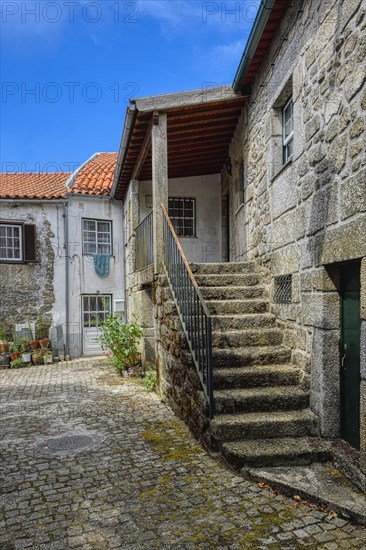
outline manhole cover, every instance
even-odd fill
[[[80,452],[93,446],[94,447],[101,443],[105,438],[97,434],[93,435],[81,434],[66,434],[58,437],[49,438],[40,442],[36,446],[37,450],[48,455],[64,455],[70,453]]]
[[[93,444],[93,438],[89,436],[85,435],[74,435],[70,436],[63,436],[58,438],[46,440],[44,443],[44,446],[52,451],[60,451],[75,450],[87,447]]]

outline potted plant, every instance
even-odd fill
[[[37,325],[38,337],[39,343],[42,349],[47,349],[49,345],[48,332],[46,325],[44,321],[43,317],[39,317],[38,320]]]
[[[25,366],[25,364],[21,357],[19,357],[11,362],[11,368],[21,368]]]
[[[5,330],[4,325],[1,321],[0,323],[0,351],[5,353],[9,352],[9,345],[7,341],[7,336]]]
[[[28,319],[27,325],[28,323],[28,328],[34,339],[33,338],[28,342],[30,350],[34,351],[35,350],[39,348],[39,342],[36,338],[35,340],[35,333],[34,335],[29,321]]]
[[[10,355],[7,353],[2,353],[1,356],[1,366],[6,368],[10,366]]]
[[[29,352],[28,339],[29,338],[23,337],[21,341],[21,346],[22,358],[25,364],[31,362],[31,353]]]
[[[20,347],[19,338],[16,332],[14,332],[12,338],[12,342],[9,342],[9,344],[10,358],[12,362],[16,360],[21,357]]]
[[[52,351],[48,350],[43,353],[43,362],[45,365],[48,364],[52,364],[53,362],[53,360]]]
[[[32,361],[35,365],[39,365],[43,364],[43,354],[42,350],[37,350],[32,353]]]

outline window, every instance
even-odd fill
[[[89,295],[87,296],[83,296],[83,324],[84,328],[98,327],[105,322],[106,318],[111,312],[111,295]]]
[[[274,282],[274,302],[278,304],[287,304],[291,303],[292,297],[292,275],[284,275],[275,277]]]
[[[0,222],[0,261],[13,263],[14,262],[36,262],[36,233],[35,226],[30,224]]]
[[[169,198],[168,205],[169,203],[169,216],[171,220],[177,236],[186,237],[195,237],[196,233],[195,220],[195,199],[191,198]]]
[[[83,254],[111,254],[111,222],[107,221],[100,221],[87,219],[83,219]]]
[[[288,161],[292,160],[293,154],[293,138],[294,134],[293,117],[293,101],[291,97],[287,102],[283,108],[282,113],[283,142],[283,164],[287,163]]]

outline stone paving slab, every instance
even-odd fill
[[[233,473],[204,451],[191,436],[185,427],[155,395],[118,377],[110,367],[94,359],[87,362],[46,366],[0,372],[1,441],[0,446],[0,550],[12,550],[26,548],[45,550],[102,549],[116,548],[129,550],[154,549],[248,549],[349,548],[366,549],[366,531],[332,515],[270,491]]]

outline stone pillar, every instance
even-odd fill
[[[360,414],[360,447],[361,469],[366,475],[366,256],[361,263],[361,359],[361,385]]]
[[[153,206],[153,226],[154,248],[154,273],[157,274],[161,273],[162,267],[164,248],[163,235],[163,213],[160,205],[163,204],[167,209],[168,205],[168,164],[167,141],[167,114],[154,114],[154,119],[152,129],[152,184]]]

